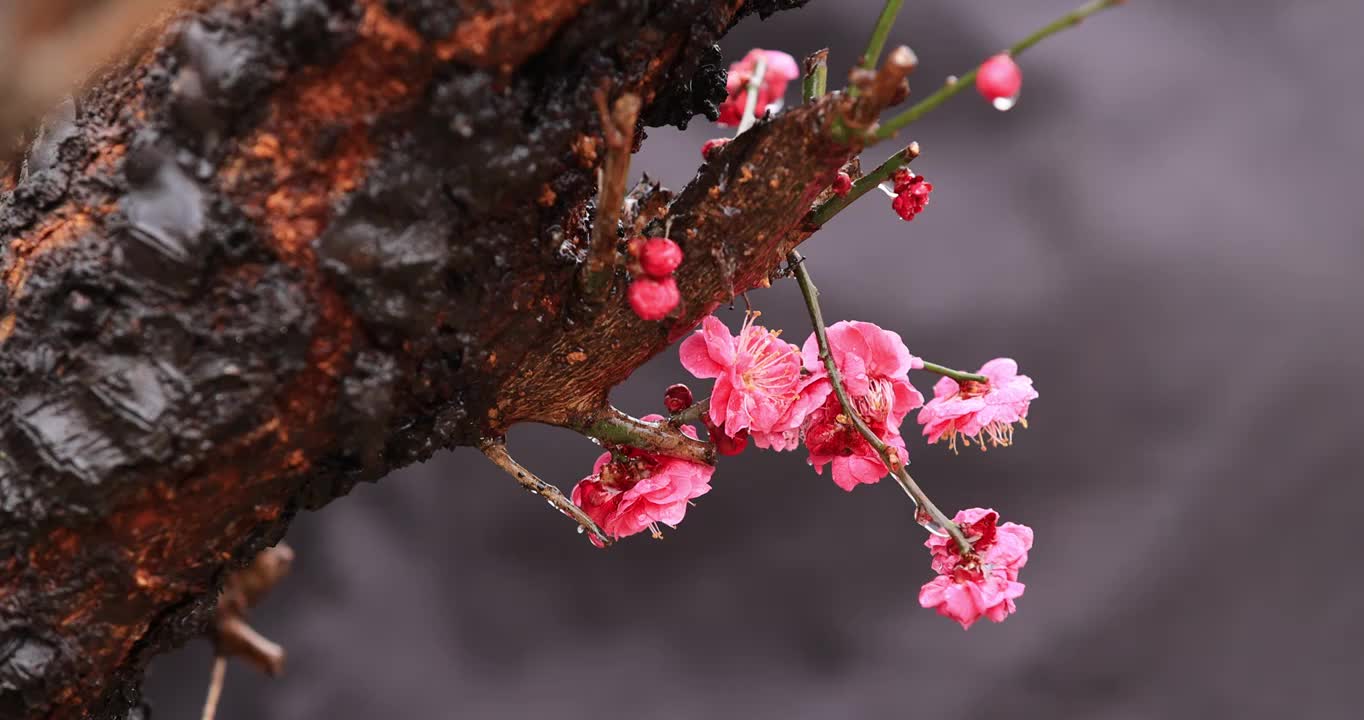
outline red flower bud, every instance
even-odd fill
[[[1010,109],[1016,102],[1021,89],[1022,77],[1021,69],[1009,55],[1001,53],[988,59],[979,67],[976,79],[976,87],[979,93],[997,109],[1003,111]]]
[[[680,303],[680,292],[673,277],[658,279],[646,276],[634,278],[627,291],[627,296],[630,306],[641,319],[651,321],[662,320]]]
[[[680,265],[683,259],[683,253],[680,247],[670,239],[662,237],[649,238],[639,247],[638,256],[641,267],[644,273],[655,278],[664,278],[670,276]]]
[[[703,411],[701,417],[711,441],[715,446],[718,453],[722,455],[736,455],[740,453],[747,447],[750,432],[746,429],[741,430],[732,437],[726,434],[724,430],[713,423],[708,412]]]
[[[675,414],[689,407],[693,404],[693,393],[687,385],[679,383],[670,386],[666,389],[664,397],[664,406],[670,414]]]
[[[893,210],[906,221],[911,220],[928,205],[933,185],[911,171],[903,168],[895,173],[892,178],[896,195],[892,203]]]
[[[852,185],[851,177],[845,171],[840,171],[831,186],[831,190],[837,197],[843,197],[847,195],[851,189]]]

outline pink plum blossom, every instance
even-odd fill
[[[831,476],[834,482],[845,491],[851,491],[860,484],[874,484],[889,472],[877,452],[846,418],[836,396],[830,395],[824,404],[809,415],[805,428],[805,442],[809,455],[809,461],[819,475],[826,465],[832,464]],[[909,462],[903,439],[898,432],[889,432],[887,425],[868,422],[870,429],[897,453],[902,464]],[[822,384],[828,386],[827,378]]]
[[[1038,397],[1030,377],[1018,374],[1017,362],[1008,358],[997,358],[986,363],[978,373],[988,378],[987,382],[969,381],[959,382],[949,377],[942,377],[934,387],[934,396],[918,414],[918,422],[924,426],[923,433],[930,443],[935,443],[945,435],[949,438],[949,445],[955,451],[958,438],[969,445],[969,438],[974,438],[983,450],[988,443],[998,446],[1006,446],[1012,443],[1013,423],[1017,422],[1026,428],[1030,401]]]
[[[850,396],[856,401],[865,401],[866,407],[858,405],[859,412],[867,422],[883,421],[898,428],[909,411],[923,405],[923,397],[907,380],[909,370],[923,368],[923,360],[910,353],[898,333],[885,330],[872,323],[856,321],[842,321],[827,327],[826,334],[835,365]],[[812,332],[801,349],[805,369],[814,376],[827,378],[826,368],[820,356],[817,336]]]
[[[698,330],[681,344],[679,352],[683,367],[700,379],[715,378],[709,402],[709,421],[731,438],[738,439],[745,430],[759,447],[781,450],[794,448],[799,443],[799,430],[807,414],[821,403],[828,390],[806,391],[812,380],[803,375],[801,355],[795,346],[779,339],[779,334],[754,323],[758,313],[751,313],[736,338],[716,316],[706,316]]]
[[[902,462],[908,462],[908,454],[900,437],[900,425],[909,411],[923,404],[923,398],[906,377],[909,371],[923,366],[923,360],[910,354],[899,334],[868,323],[845,320],[828,327],[827,333],[835,364],[858,414],[874,434],[894,449]],[[806,369],[816,381],[810,387],[810,394],[824,388],[825,402],[807,417],[805,428],[805,445],[815,472],[823,474],[825,465],[832,464],[833,482],[849,492],[860,484],[873,484],[888,472],[880,456],[847,418],[828,378],[820,352],[817,335],[812,333],[801,350]]]
[[[727,79],[728,98],[719,107],[720,115],[716,123],[725,126],[736,126],[740,124],[747,99],[747,87],[760,57],[766,59],[766,67],[759,87],[755,113],[760,116],[771,106],[781,101],[788,83],[800,76],[800,70],[793,56],[783,52],[753,48],[738,62],[731,64]]]
[[[1017,581],[1021,568],[1026,564],[1033,541],[1033,531],[1029,527],[1012,523],[997,525],[998,513],[990,509],[974,508],[959,512],[954,519],[972,544],[972,553],[963,559],[958,547],[951,539],[933,535],[925,543],[932,553],[932,567],[938,575],[922,587],[919,597],[921,606],[934,609],[967,628],[983,617],[999,623],[1016,611],[1015,600],[1023,594],[1025,585]]]
[[[610,538],[619,539],[649,529],[655,537],[661,537],[657,527],[659,523],[674,527],[683,520],[689,501],[708,492],[713,466],[631,448],[621,448],[601,455],[594,464],[593,474],[579,482],[572,491],[572,499]],[[683,426],[681,431],[694,439],[698,436],[691,426]],[[642,418],[647,421],[662,421],[663,416],[649,415]],[[588,536],[596,546],[602,547],[602,543],[594,537]]]
[[[895,449],[902,463],[909,461],[899,427],[908,413],[923,404],[923,397],[909,382],[906,376],[911,369],[922,367],[923,361],[909,352],[898,334],[866,322],[844,321],[828,327],[827,335],[835,364],[858,414],[877,437]],[[805,342],[802,352],[805,367],[814,380],[805,391],[813,397],[824,396],[820,407],[809,414],[804,427],[806,446],[816,472],[821,473],[825,464],[832,464],[832,478],[839,487],[849,491],[859,485],[878,482],[888,471],[880,457],[845,415],[828,379],[827,372],[819,355],[818,337],[813,334]]]

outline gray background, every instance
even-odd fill
[[[1358,184],[1364,123],[1364,4],[1354,0],[1137,0],[1027,54],[1022,102],[1005,115],[966,95],[912,130],[925,149],[917,168],[937,185],[930,208],[910,225],[893,216],[886,198],[869,195],[806,247],[830,317],[870,320],[901,332],[913,352],[960,367],[1011,354],[1042,392],[1014,449],[956,456],[911,440],[913,471],[945,507],[991,506],[1038,531],[1016,617],[963,630],[916,605],[917,588],[932,575],[907,503],[889,482],[847,494],[805,468],[803,455],[752,452],[726,461],[679,531],[598,552],[471,450],[443,454],[298,520],[288,538],[300,554],[296,572],[257,613],[259,627],[290,649],[288,676],[270,683],[234,663],[220,718],[988,718],[1354,718],[1364,664],[1364,583],[1358,578],[1364,391],[1359,317],[1364,249]],[[1074,0],[911,0],[892,37],[918,51],[917,95],[1068,8]],[[802,54],[829,44],[836,78],[861,50],[879,2],[818,0],[805,10],[743,24],[724,45],[731,60],[755,44]],[[211,658],[202,641],[153,664],[149,689],[160,718],[197,718]],[[587,471],[596,449],[571,433],[527,426],[510,438],[516,455],[566,489]],[[680,188],[696,169],[700,143],[721,132],[701,121],[685,133],[655,129],[634,165]],[[640,370],[615,396],[631,412],[657,411],[663,386],[686,378],[672,352]],[[797,343],[808,333],[795,287],[785,284],[751,297]]]

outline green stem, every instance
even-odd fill
[[[804,66],[805,73],[802,86],[802,94],[803,102],[807,104],[824,95],[827,87],[827,63],[828,49],[822,49],[812,54],[806,58]]]
[[[903,0],[886,0],[860,63],[861,67],[867,70],[875,69],[889,33],[903,4]]]
[[[882,124],[875,133],[877,139],[888,138],[904,127],[916,121],[973,83],[979,70],[979,66],[953,80],[911,107]],[[1088,17],[1102,10],[1122,4],[1126,0],[1094,0],[1073,10],[1036,31],[1005,51],[1009,56],[1017,56],[1051,35],[1078,24]]]
[[[982,382],[988,382],[988,378],[984,375],[957,370],[933,363],[924,361],[923,366],[924,370],[949,377],[959,382],[967,381]]]
[[[756,107],[761,84],[766,71],[766,56],[760,56],[756,62],[753,73],[747,85],[747,93],[744,111],[736,135],[741,134],[750,128],[755,122]]]
[[[632,447],[652,451],[660,454],[705,464],[715,465],[715,449],[713,444],[686,436],[677,427],[666,422],[649,422],[635,418],[608,405],[574,428],[582,434],[595,439],[605,445]]]
[[[701,421],[701,414],[709,409],[709,397],[691,405],[670,416],[667,421],[674,426],[679,425],[692,423]]]
[[[834,196],[812,209],[807,218],[805,228],[812,231],[821,227],[834,216],[866,193],[889,179],[899,169],[918,157],[920,150],[918,143],[914,142],[898,153],[889,158],[880,165],[854,182],[849,192],[842,197]]]
[[[788,258],[803,295],[820,350],[820,357],[824,365],[834,392],[846,417],[867,442],[876,450],[886,468],[916,505],[927,513],[934,523],[945,530],[958,546],[963,557],[971,554],[971,545],[958,526],[943,514],[906,471],[899,457],[866,424],[858,413],[844,386],[840,373],[834,360],[827,336],[826,327],[818,301],[818,291],[811,279],[803,259],[797,251],[791,251]]]

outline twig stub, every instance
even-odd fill
[[[489,438],[480,445],[480,450],[495,464],[509,474],[525,489],[545,499],[555,508],[578,523],[579,527],[607,545],[611,544],[611,540],[601,528],[580,508],[568,498],[555,486],[544,481],[516,461],[507,451],[504,440],[500,438]]]
[[[598,194],[588,256],[581,272],[581,283],[584,295],[589,302],[600,303],[608,296],[615,278],[620,237],[618,223],[623,205],[630,158],[634,142],[636,124],[641,105],[641,97],[632,93],[626,93],[617,98],[612,108],[608,110],[605,90],[598,90],[594,97],[602,125],[605,148],[605,157],[599,172]]]

